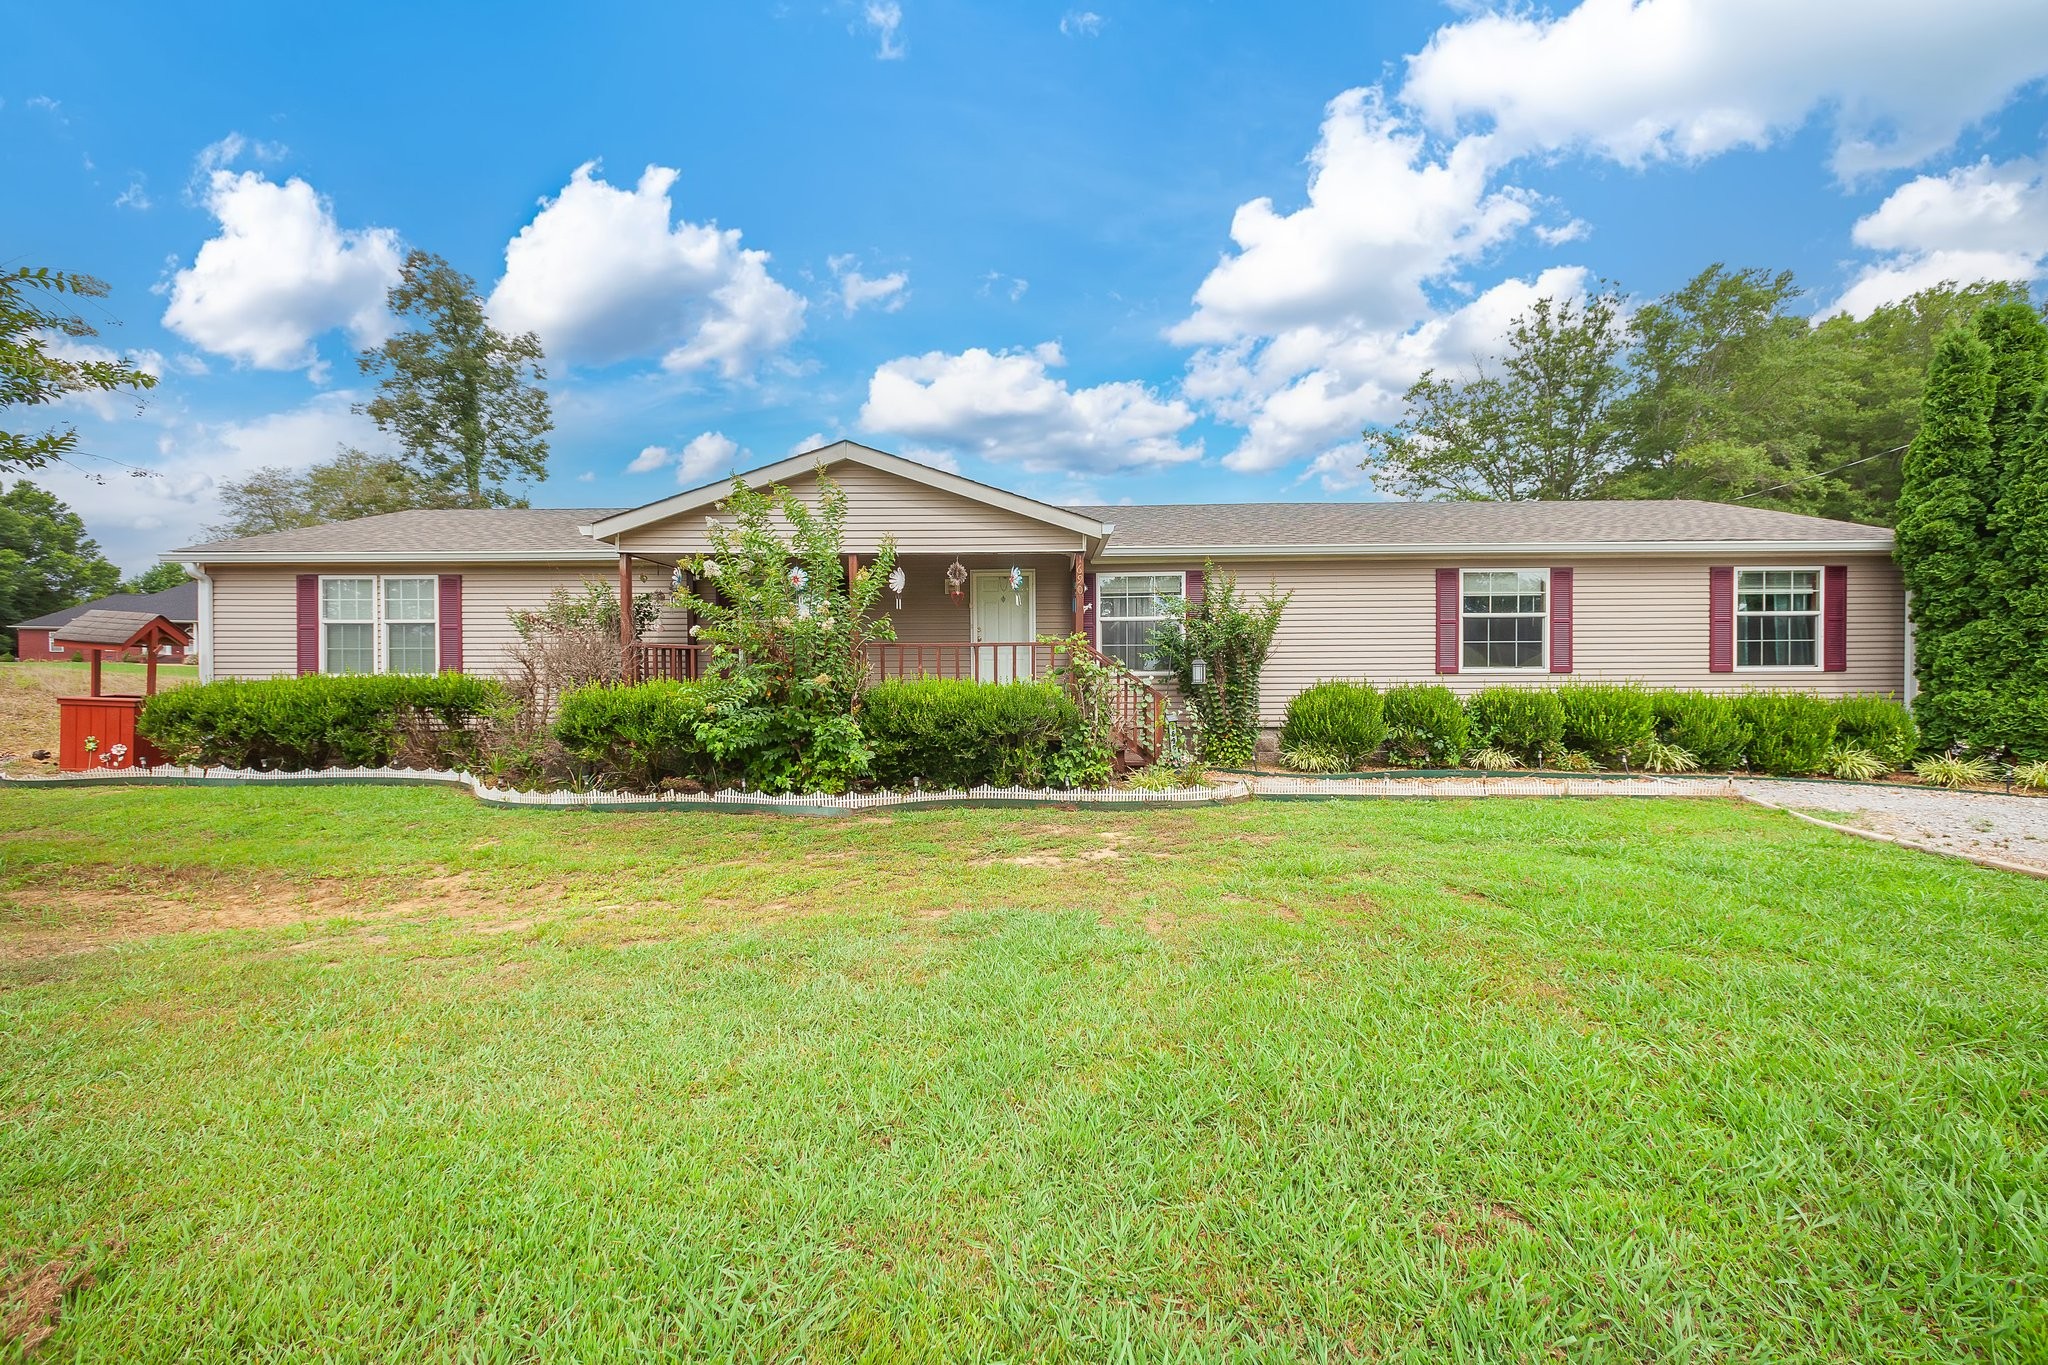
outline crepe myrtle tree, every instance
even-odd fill
[[[1180,694],[1188,700],[1200,729],[1199,748],[1203,761],[1218,766],[1245,766],[1255,758],[1259,724],[1258,705],[1261,674],[1285,609],[1293,594],[1270,590],[1256,602],[1241,596],[1235,576],[1217,569],[1213,562],[1205,562],[1203,601],[1181,604],[1154,633],[1150,644],[1174,675]]]
[[[758,491],[737,478],[708,529],[710,552],[691,561],[673,604],[695,615],[697,639],[710,647],[712,677],[698,737],[715,761],[766,791],[839,791],[865,775],[872,755],[856,720],[866,676],[868,642],[894,640],[893,626],[874,609],[895,562],[894,540],[885,540],[871,562],[846,576],[843,543],[847,504],[844,492],[820,471],[816,502],[806,501],[780,486]]]

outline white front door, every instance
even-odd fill
[[[979,647],[1000,644],[1028,644],[1035,640],[1035,571],[1024,570],[1022,587],[1012,587],[1008,570],[973,570],[970,579],[971,623],[974,641]],[[979,680],[1007,682],[1030,677],[1030,652],[1021,648],[977,648],[976,676]]]

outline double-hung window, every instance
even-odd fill
[[[1548,601],[1548,571],[1543,569],[1518,570],[1464,570],[1461,576],[1461,667],[1465,669],[1545,669]]]
[[[438,582],[434,576],[335,576],[320,579],[321,670],[327,673],[432,673],[438,671]]]
[[[1165,665],[1150,645],[1152,635],[1170,616],[1174,605],[1185,595],[1186,585],[1183,573],[1103,574],[1097,579],[1097,616],[1103,653],[1139,673],[1161,672]]]
[[[1816,668],[1820,663],[1818,643],[1821,611],[1821,571],[1809,568],[1737,570],[1735,600],[1735,661],[1737,668]]]

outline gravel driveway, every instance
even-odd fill
[[[2048,873],[2048,798],[1848,784],[1743,780],[1735,783],[1741,794],[1773,804],[1820,815],[1840,823],[1955,852],[2016,863]]]

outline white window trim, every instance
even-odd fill
[[[1776,673],[1805,674],[1824,671],[1826,656],[1826,573],[1823,565],[1737,565],[1733,570],[1729,649],[1734,671],[1745,673]],[[1790,664],[1746,665],[1740,661],[1740,621],[1746,615],[1797,615],[1805,613],[1744,613],[1741,609],[1741,581],[1743,574],[1751,572],[1808,572],[1814,574],[1815,584],[1813,617],[1815,622],[1814,662],[1808,665]]]
[[[434,653],[434,673],[441,672],[440,605],[440,578],[439,574],[405,573],[388,575],[348,573],[319,576],[316,592],[316,615],[320,674],[329,674],[327,627],[330,623],[324,614],[325,600],[324,585],[329,581],[358,581],[366,579],[372,583],[372,616],[367,622],[334,622],[330,624],[370,624],[373,630],[373,676],[389,673],[389,648],[384,587],[385,578],[425,580],[434,584],[427,597],[432,607],[432,616],[424,621],[408,621],[399,624],[429,624]]]
[[[1460,674],[1495,675],[1507,677],[1526,677],[1550,672],[1551,659],[1553,599],[1550,568],[1545,566],[1482,565],[1478,566],[1460,566],[1458,570],[1458,658]],[[1464,664],[1466,614],[1463,608],[1465,573],[1509,572],[1541,575],[1544,586],[1544,608],[1540,614],[1543,623],[1541,660],[1538,664],[1527,666],[1497,666],[1471,667]]]
[[[1108,654],[1102,631],[1104,620],[1101,614],[1101,603],[1108,594],[1104,586],[1106,580],[1128,577],[1156,578],[1170,576],[1178,577],[1180,581],[1179,599],[1185,604],[1188,571],[1121,569],[1110,573],[1097,572],[1096,579],[1095,609],[1097,643],[1106,657],[1115,658]],[[1145,678],[1164,678],[1172,675],[1172,669],[1143,670],[1131,669],[1137,676]],[[1156,618],[1161,623],[1171,619],[1170,615]],[[1151,618],[1125,618],[1130,619],[1155,619]]]

